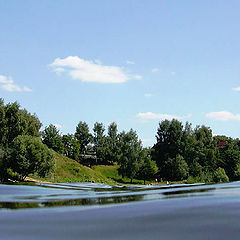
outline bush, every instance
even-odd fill
[[[222,182],[229,182],[229,179],[227,175],[226,174],[224,169],[219,167],[213,174],[213,181],[217,183]]]

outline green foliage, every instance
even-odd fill
[[[78,141],[73,135],[67,134],[62,136],[62,140],[64,152],[63,152],[65,156],[66,156],[75,160],[77,160],[79,159],[80,145]]]
[[[11,145],[11,149],[10,154],[8,157],[8,167],[12,169],[12,171],[18,173],[23,181],[27,175],[37,172],[40,176],[45,176],[49,171],[53,169],[54,163],[53,156],[51,152],[47,147],[47,146],[42,143],[40,138],[30,136],[22,135],[24,136],[19,136],[15,138]]]
[[[76,161],[57,153],[54,153],[56,164],[54,171],[50,174],[44,178],[41,178],[37,175],[31,176],[37,179],[46,181],[62,183],[63,182],[96,182],[109,184],[113,184],[115,183],[113,180],[109,179],[105,176],[99,172],[87,167],[82,165]]]
[[[105,158],[109,160],[112,163],[117,163],[118,161],[119,151],[120,153],[119,144],[119,138],[117,130],[117,124],[113,122],[108,127],[108,135],[106,139],[106,153]]]
[[[220,168],[217,168],[213,175],[213,181],[217,183],[220,182],[229,182],[229,179],[227,175],[226,174],[224,169],[219,167]]]
[[[46,127],[42,133],[42,139],[43,143],[47,145],[50,148],[57,152],[62,153],[63,151],[63,145],[61,136],[58,129],[52,124],[51,124],[47,127]]]
[[[32,115],[25,110],[20,109],[20,105],[16,102],[5,105],[3,104],[3,100],[1,100],[0,103],[0,145],[6,148],[9,146],[16,136],[21,135],[29,135],[38,137],[39,135],[39,130],[41,126],[41,124],[39,120],[36,115]]]
[[[196,161],[195,161],[190,165],[189,170],[189,174],[193,177],[201,177],[203,173],[203,169],[201,165]]]
[[[142,149],[141,141],[139,141],[136,132],[131,129],[129,132],[125,133],[124,131],[120,134],[119,147],[120,148],[119,163],[120,167],[119,168],[119,173],[124,177],[128,177],[132,180],[136,175],[142,163],[141,153]]]
[[[141,153],[142,162],[138,172],[137,174],[137,178],[139,179],[143,179],[144,181],[144,185],[146,180],[150,180],[153,179],[158,171],[158,169],[155,161],[151,160],[150,151],[147,149],[143,149]]]
[[[166,179],[173,181],[176,181],[186,179],[188,175],[189,169],[187,164],[181,155],[177,155],[176,158],[170,158],[166,161],[164,165],[165,175]]]
[[[101,123],[96,122],[94,125],[93,131],[94,133],[93,139],[94,149],[95,150],[98,162],[100,162],[105,159],[107,148],[107,143],[106,138],[104,134],[105,129],[103,124]]]
[[[85,154],[87,149],[88,144],[91,142],[92,138],[91,134],[89,132],[89,128],[86,122],[84,122],[80,121],[77,126],[76,129],[75,136],[78,141],[80,147],[79,149],[79,153],[81,154]]]

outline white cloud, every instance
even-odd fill
[[[126,64],[133,65],[135,64],[135,62],[128,60],[127,59]]]
[[[159,69],[158,68],[154,68],[153,67],[152,72],[159,72]]]
[[[143,113],[139,113],[138,112],[137,117],[143,120],[165,120],[165,119],[169,120],[176,119],[180,120],[182,119],[189,118],[192,116],[190,115],[184,116],[180,116],[167,114],[155,113],[149,112],[145,112]]]
[[[240,120],[240,114],[234,114],[230,112],[226,111],[221,111],[217,112],[212,112],[208,113],[205,115],[207,118],[211,118],[212,119],[221,121],[236,120]]]
[[[143,77],[139,75],[131,75],[124,73],[120,67],[114,66],[108,66],[102,65],[97,61],[88,61],[80,58],[76,56],[69,56],[62,59],[57,57],[50,65],[55,72],[59,72],[67,71],[70,76],[75,79],[85,82],[109,83],[123,83],[127,81],[132,78],[136,79],[140,79]]]
[[[236,91],[240,91],[240,87],[236,87],[238,88],[232,88],[232,90]]]
[[[58,67],[54,69],[54,72],[56,72],[56,74],[60,75],[66,70],[64,68]]]
[[[177,74],[175,72],[171,72],[172,77],[173,76]]]
[[[144,97],[148,98],[152,97],[152,94],[150,93],[146,93],[145,92]]]
[[[12,78],[10,77],[5,76],[1,75],[0,76],[0,88],[6,91],[11,92],[30,92],[33,90],[25,86],[24,87],[20,87],[16,84],[14,82]]]

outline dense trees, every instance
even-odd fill
[[[157,141],[153,148],[152,157],[156,162],[159,168],[159,176],[164,179],[175,180],[181,180],[189,178],[199,181],[224,181],[240,179],[240,162],[239,141],[223,136],[217,136],[213,137],[211,129],[205,126],[198,126],[193,130],[190,123],[186,123],[184,128],[180,121],[174,119],[173,121],[165,120],[160,122],[156,137]]]
[[[36,172],[41,176],[45,176],[53,167],[54,163],[53,157],[49,149],[44,145],[39,137],[41,124],[37,116],[29,113],[24,109],[20,109],[20,105],[16,102],[4,105],[3,99],[0,99],[0,181],[5,181],[10,178],[24,179],[28,174]]]
[[[58,129],[52,124],[48,126],[40,133],[41,124],[37,116],[29,113],[25,109],[21,109],[17,102],[6,104],[0,98],[0,182],[10,178],[17,178],[24,179],[29,173],[37,173],[41,176],[46,175],[54,166],[53,156],[48,147],[73,159],[89,166],[96,164],[117,164],[119,173],[124,177],[141,179],[145,181],[150,180],[156,177],[166,180],[175,181],[188,179],[189,181],[222,182],[236,180],[240,180],[240,140],[224,136],[213,136],[211,128],[204,126],[198,126],[193,129],[190,123],[186,122],[184,126],[180,121],[175,119],[171,120],[164,120],[159,123],[156,135],[156,142],[152,148],[144,148],[135,131],[132,129],[118,133],[118,128],[116,123],[109,124],[106,134],[104,123],[96,122],[93,127],[92,134],[90,133],[88,123],[81,121],[77,124],[75,134],[66,134],[62,135]]]

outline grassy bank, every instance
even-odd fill
[[[118,165],[108,166],[110,165],[96,165],[91,168],[84,166],[79,163],[60,154],[54,152],[56,164],[54,172],[53,172],[43,179],[36,175],[30,175],[30,180],[33,179],[45,182],[61,183],[68,182],[90,182],[110,184],[130,184],[131,180],[118,174]],[[143,184],[144,182],[143,180],[133,179],[132,184]],[[150,184],[155,181],[146,181],[146,184]],[[160,182],[157,184],[166,184],[166,182]],[[182,182],[173,182],[176,183],[184,183]]]
[[[94,182],[110,184],[114,184],[115,182],[111,179],[108,178],[99,172],[95,171],[92,169],[82,165],[77,162],[62,155],[54,152],[55,156],[56,166],[54,172],[53,172],[46,177],[45,178],[41,178],[36,175],[32,175],[29,177],[31,177],[38,180],[52,182],[58,183],[63,182]]]

